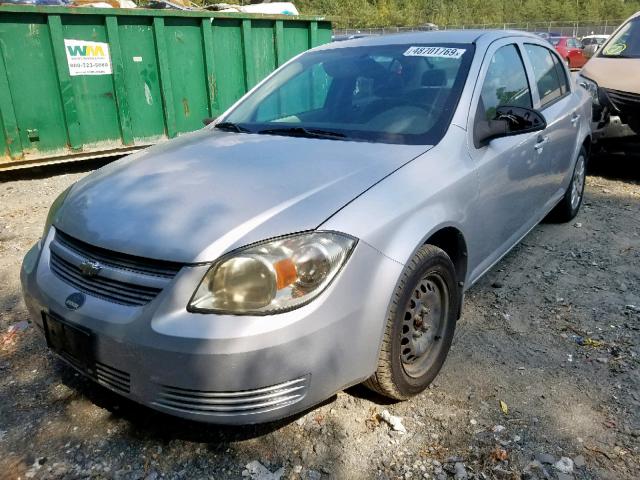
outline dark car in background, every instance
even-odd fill
[[[549,41],[571,69],[578,69],[583,67],[587,60],[582,49],[584,48],[581,42],[576,37],[562,36],[557,37],[549,37]]]

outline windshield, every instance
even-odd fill
[[[464,84],[473,54],[473,44],[437,44],[423,45],[409,44],[337,48],[308,52],[285,66],[234,109],[219,126],[240,132],[304,136],[403,144],[436,144],[447,130]]]
[[[640,16],[626,23],[601,51],[599,56],[603,57],[622,58],[640,58]]]
[[[553,45],[556,46],[559,44],[560,40],[561,39],[556,37],[552,37],[547,40]]]

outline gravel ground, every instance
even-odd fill
[[[98,166],[95,162],[6,175],[0,186],[0,461],[0,478],[224,479],[229,478],[282,479],[486,478],[509,479],[640,479],[640,162],[611,156],[592,161],[584,208],[574,222],[565,225],[541,224],[469,292],[451,353],[438,379],[426,392],[405,403],[389,403],[360,387],[351,388],[301,416],[275,424],[238,428],[222,428],[179,420],[133,404],[80,377],[49,353],[33,327],[20,323],[28,320],[19,285],[19,268],[24,253],[39,238],[48,207],[60,191]],[[394,430],[386,420],[388,414],[399,417],[406,433]]]

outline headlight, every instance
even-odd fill
[[[581,75],[578,75],[577,81],[579,85],[588,91],[592,98],[593,104],[597,106],[600,104],[599,98],[598,87],[597,83]]]
[[[59,210],[63,204],[71,189],[74,186],[72,185],[65,190],[55,199],[50,208],[47,216],[42,236],[39,242],[39,246],[42,247],[42,243],[47,236],[50,228],[54,221],[57,214]]]
[[[294,235],[248,247],[232,253],[215,262],[204,277],[189,304],[189,310],[198,312],[231,314],[236,315],[265,315],[279,313],[297,308],[307,303],[320,294],[330,283],[347,260],[356,243],[355,238],[332,232],[319,232]]]

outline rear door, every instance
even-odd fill
[[[561,60],[554,51],[541,44],[524,41],[523,45],[533,91],[534,107],[544,115],[548,127],[538,135],[536,152],[548,166],[542,181],[547,203],[555,203],[566,187],[563,181],[572,167],[576,152],[580,120],[579,101],[577,97],[572,91],[574,84],[569,81],[568,73]]]

